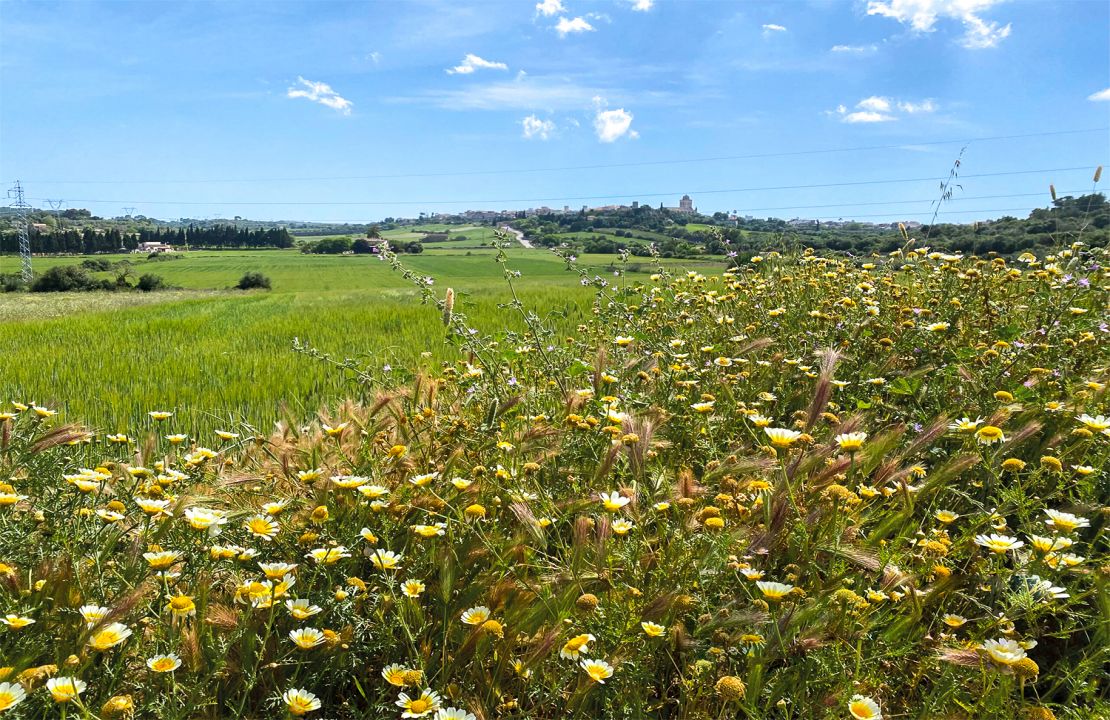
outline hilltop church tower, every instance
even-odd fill
[[[679,211],[689,213],[694,212],[692,200],[689,195],[683,195],[680,200],[679,207]]]

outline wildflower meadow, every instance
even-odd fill
[[[472,326],[466,303],[386,252],[397,282],[415,290],[420,313],[444,323],[450,354],[436,335],[398,383],[301,343],[298,355],[346,378],[352,399],[260,431],[235,424],[191,435],[178,425],[182,415],[211,410],[224,418],[236,408],[150,407],[126,429],[99,430],[25,398],[0,406],[0,715],[22,718],[421,718],[447,720],[582,718],[946,720],[1109,718],[1110,562],[1107,545],[1110,442],[1107,250],[1078,243],[1016,257],[974,257],[934,250],[907,237],[902,250],[866,258],[772,251],[717,270],[686,271],[656,261],[653,273],[598,273],[561,258],[589,294],[578,324],[521,300],[511,255],[496,255],[506,290],[501,331]]]

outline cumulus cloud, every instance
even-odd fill
[[[638,133],[631,129],[633,114],[622,108],[610,110],[604,109],[608,103],[602,97],[594,97],[593,101],[596,109],[593,125],[598,138],[601,142],[608,143],[614,142],[622,137],[633,139],[639,137]]]
[[[874,123],[894,121],[895,117],[880,112],[870,111],[856,111],[842,115],[842,122],[849,123]]]
[[[1110,88],[1094,93],[1088,96],[1088,100],[1097,102],[1102,101],[1110,101]]]
[[[649,11],[652,9],[655,0],[628,0],[632,5],[632,9],[636,11],[645,12]]]
[[[1001,25],[997,22],[984,19],[980,14],[1004,0],[869,0],[866,14],[892,18],[918,32],[933,32],[939,19],[945,18],[960,21],[964,27],[965,32],[959,42],[966,48],[981,49],[994,47],[1011,34],[1012,24]]]
[[[533,114],[526,117],[521,121],[522,127],[522,136],[527,139],[533,139],[548,140],[550,136],[554,133],[556,126],[554,122],[550,120],[542,120]]]
[[[931,99],[927,99],[921,102],[917,103],[902,101],[897,102],[897,108],[903,112],[908,114],[929,113],[936,111],[936,105]]]
[[[861,123],[875,123],[896,121],[900,116],[930,113],[937,111],[937,105],[931,98],[917,102],[900,100],[882,96],[870,96],[857,102],[851,110],[844,104],[840,104],[833,110],[826,113],[827,115],[839,117],[841,122],[854,124]]]
[[[763,24],[762,27],[764,31],[768,33],[775,32],[787,32],[787,27],[777,24]]]
[[[564,8],[560,0],[541,0],[535,7],[538,14],[548,17],[551,17],[564,11]]]
[[[891,103],[889,99],[877,96],[871,96],[858,102],[856,107],[862,110],[880,112],[888,112],[891,108]]]
[[[340,95],[327,84],[322,82],[310,81],[298,76],[296,85],[288,89],[287,98],[304,98],[333,109],[345,115],[350,115],[353,103]]]
[[[560,37],[564,37],[568,34],[588,32],[596,29],[582,17],[576,17],[572,19],[561,17],[555,27],[555,30],[559,33]]]
[[[832,46],[831,51],[835,53],[858,54],[864,54],[877,51],[877,45],[864,45],[856,46],[840,44]]]
[[[447,74],[471,74],[480,69],[490,69],[507,70],[508,66],[505,63],[486,60],[474,54],[466,54],[461,64],[451,68],[446,69]]]
[[[965,20],[966,33],[959,43],[965,47],[971,49],[981,49],[992,48],[998,45],[1000,41],[1011,35],[1012,23],[1001,27],[995,22],[988,22],[972,15]]]

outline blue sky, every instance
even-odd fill
[[[1062,191],[1090,190],[1092,167],[1110,159],[1110,4],[1100,0],[1053,3],[988,0],[890,0],[765,2],[532,0],[515,2],[85,2],[59,3],[0,1],[0,180],[22,180],[37,206],[47,197],[113,217],[129,206],[148,216],[366,221],[423,212],[640,202],[673,204],[687,191],[702,211],[733,210],[758,216],[928,220],[937,187],[963,145],[944,141],[1082,130],[1089,132],[971,141],[963,157],[961,188],[941,217],[964,222],[1046,205],[1049,182]]]

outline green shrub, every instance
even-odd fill
[[[271,289],[271,280],[265,275],[259,272],[253,271],[244,273],[236,287],[241,290],[256,289],[256,288]]]
[[[136,287],[143,292],[147,292],[165,289],[166,285],[163,277],[152,273],[148,273],[141,276]]]
[[[105,290],[110,290],[114,287],[111,281],[97,279],[90,276],[83,268],[75,266],[58,266],[49,269],[33,281],[31,288],[32,292],[59,292]]]

